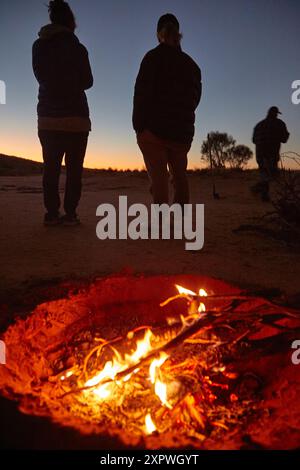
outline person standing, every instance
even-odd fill
[[[80,222],[76,212],[81,196],[83,166],[91,124],[87,99],[85,91],[93,86],[93,78],[87,50],[79,41],[75,34],[76,24],[74,15],[68,3],[61,0],[52,0],[48,6],[51,23],[43,27],[39,33],[39,39],[33,44],[32,57],[33,70],[39,85],[38,110],[38,133],[43,152],[44,168],[43,182],[44,196],[44,202],[47,212],[44,219],[44,225],[57,225],[61,223],[68,225],[78,225]],[[60,207],[59,186],[59,180],[62,162],[64,155],[66,168],[66,181],[64,203],[65,216],[61,218],[59,212]]]
[[[187,158],[194,136],[195,111],[200,102],[202,91],[201,70],[191,57],[181,50],[181,41],[180,26],[176,17],[169,13],[162,16],[158,21],[157,30],[158,46],[146,54],[141,64],[135,85],[133,115],[133,126],[137,136],[137,142],[142,153],[150,181],[153,200],[155,204],[169,203],[169,190],[168,183],[169,179],[168,168],[171,174],[174,187],[174,203],[185,204],[189,203],[189,189],[186,171],[188,162]]]
[[[278,173],[278,165],[280,158],[280,152],[281,144],[288,142],[289,134],[285,123],[278,118],[278,114],[281,114],[279,110],[275,105],[268,110],[267,117],[255,126],[253,134],[253,142],[256,146],[256,158],[259,168],[261,181],[254,187],[254,191],[260,193],[262,200],[266,202],[270,200],[269,193],[270,185],[270,181],[276,177]]]

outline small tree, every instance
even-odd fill
[[[228,167],[232,169],[243,169],[252,157],[253,153],[250,148],[244,145],[236,145],[236,142],[232,136],[226,133],[214,132],[210,132],[207,137],[207,139],[203,142],[201,150],[202,155],[202,159],[208,163],[211,168],[224,169]]]
[[[249,161],[253,156],[253,153],[250,148],[244,145],[236,145],[238,146],[233,146],[228,152],[227,156],[227,160],[226,160],[230,168],[235,169],[242,169],[246,166]]]
[[[207,162],[214,168],[222,169],[226,167],[226,162],[228,157],[228,153],[235,145],[235,141],[232,136],[231,136],[226,133],[214,132],[210,132],[207,137],[207,139],[203,142],[201,150],[202,154],[202,159]]]

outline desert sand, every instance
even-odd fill
[[[0,241],[1,296],[19,289],[26,290],[37,284],[65,280],[87,279],[128,270],[135,273],[154,274],[197,274],[215,277],[247,289],[280,289],[283,293],[293,296],[300,292],[300,255],[281,241],[253,232],[234,232],[240,225],[249,224],[273,209],[271,204],[261,202],[248,190],[257,178],[256,172],[233,173],[229,172],[216,178],[216,187],[221,196],[220,201],[212,198],[212,183],[209,174],[204,172],[189,175],[193,203],[205,203],[205,243],[202,251],[186,251],[184,241],[170,240],[137,240],[112,240],[100,241],[96,236],[96,208],[101,203],[114,203],[117,207],[119,195],[127,195],[129,204],[140,202],[151,204],[147,176],[143,173],[86,173],[83,182],[83,193],[79,211],[82,225],[78,227],[43,227],[44,214],[41,175],[30,176],[0,177],[0,218],[1,222]]]

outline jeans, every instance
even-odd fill
[[[158,204],[169,203],[169,176],[168,169],[170,171],[174,188],[174,203],[185,204],[189,203],[189,189],[186,171],[187,169],[187,155],[190,149],[191,144],[180,143],[161,138],[153,134],[151,131],[146,130],[137,135],[137,141],[140,149],[143,155],[151,185],[151,190],[154,204]]]
[[[58,215],[61,203],[59,193],[59,180],[63,158],[65,155],[66,177],[66,181],[64,203],[64,208],[67,215],[75,215],[77,207],[81,197],[82,183],[82,174],[83,166],[88,140],[88,133],[77,133],[41,130],[39,130],[39,138],[42,146],[44,165],[43,183],[44,197],[44,203],[47,210],[50,215]]]
[[[266,149],[262,148],[258,148],[256,153],[256,157],[259,168],[260,174],[260,181],[259,185],[260,191],[263,195],[268,195],[269,193],[270,182],[278,177],[279,173],[278,165],[279,159],[279,152],[275,149],[276,150],[271,149],[271,152],[268,148]]]

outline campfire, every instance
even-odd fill
[[[182,285],[176,282],[178,278],[112,278],[98,281],[84,291],[72,295],[68,298],[39,305],[27,320],[19,320],[6,332],[7,366],[0,370],[0,388],[5,396],[19,400],[20,411],[29,414],[45,416],[62,425],[74,427],[84,434],[109,434],[129,446],[143,446],[147,448],[173,447],[220,448],[227,442],[243,442],[242,436],[255,434],[259,421],[262,434],[271,413],[264,393],[276,378],[270,368],[275,356],[279,360],[276,365],[283,370],[291,368],[287,363],[288,348],[295,336],[294,330],[300,326],[299,313],[276,305],[263,298],[242,291],[219,281],[185,276]]]

